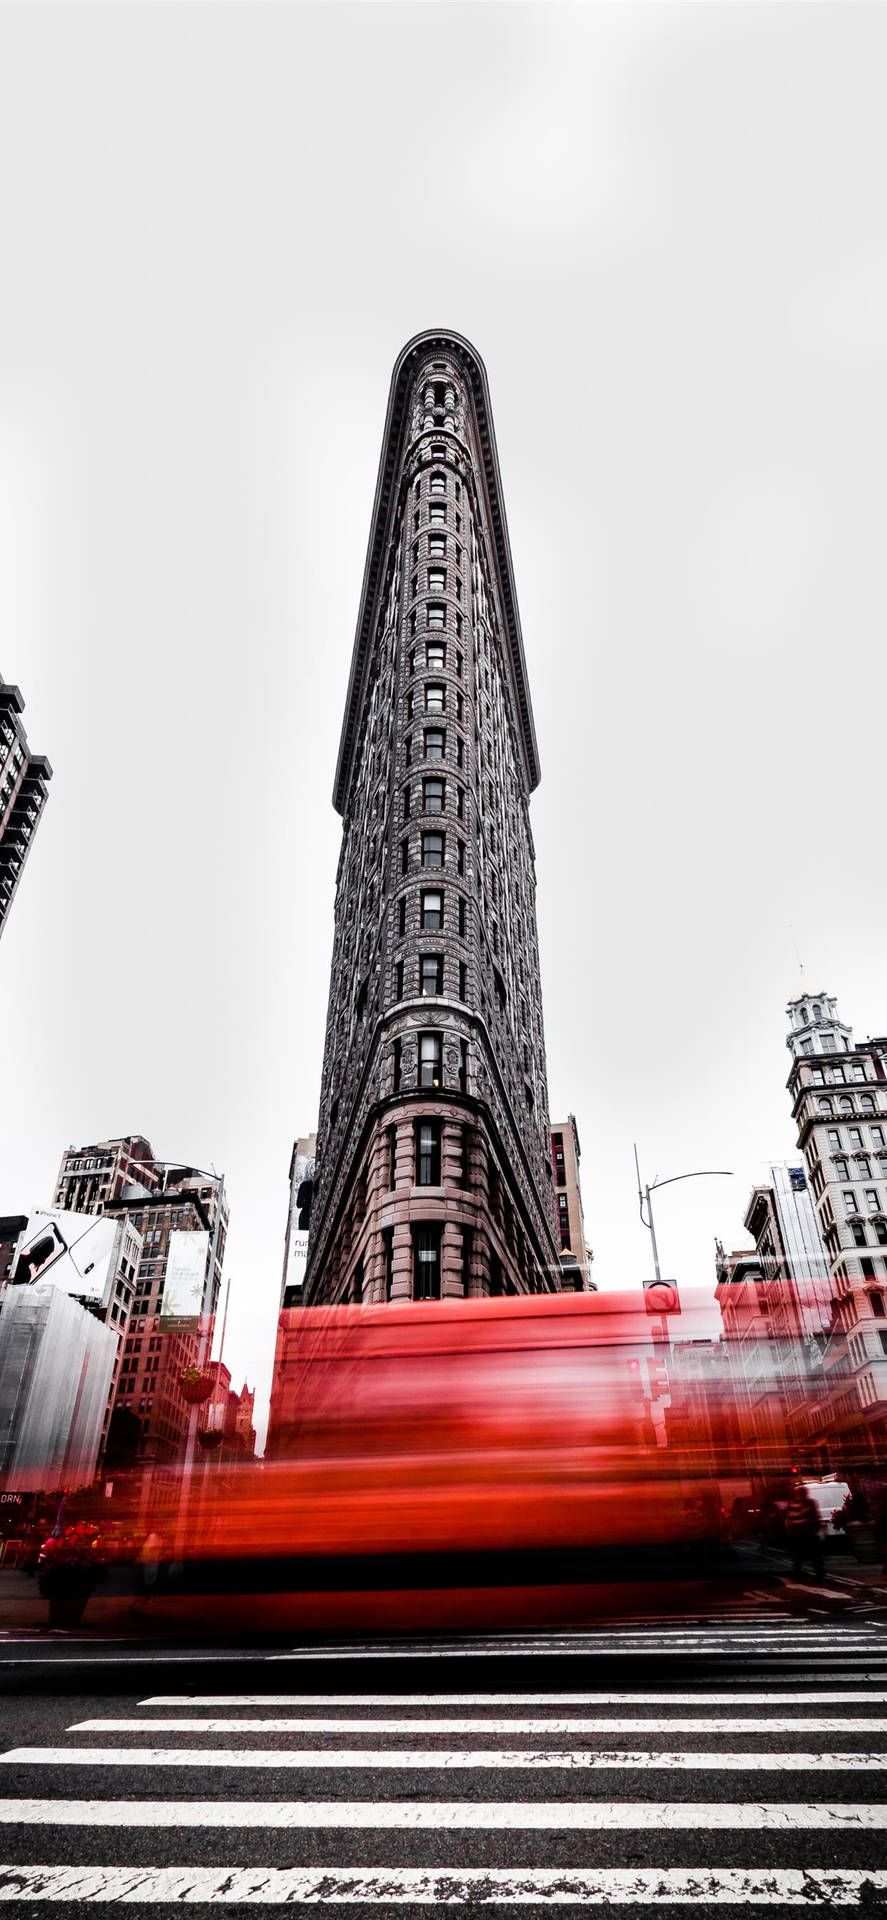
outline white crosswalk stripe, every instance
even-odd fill
[[[54,1904],[205,1905],[376,1908],[585,1907],[870,1907],[887,1901],[887,1666],[877,1675],[878,1630],[771,1622],[749,1638],[721,1622],[650,1632],[611,1628],[555,1637],[556,1648],[583,1658],[603,1649],[636,1670],[636,1687],[619,1690],[152,1694],[116,1711],[63,1721],[44,1745],[12,1745],[0,1758],[9,1796],[0,1799],[0,1902],[27,1903],[30,1920]],[[643,1688],[648,1659],[681,1657],[683,1677],[715,1647],[734,1660],[727,1681]],[[772,1688],[743,1682],[743,1663],[764,1650],[782,1672]],[[375,1654],[395,1663],[417,1657],[417,1645],[374,1644]],[[860,1685],[849,1663],[859,1657],[875,1668],[872,1685]],[[540,1634],[517,1643],[547,1654],[552,1638]],[[480,1643],[463,1643],[451,1651],[461,1660]],[[803,1677],[823,1665],[822,1685]],[[434,1680],[448,1672],[436,1652]]]

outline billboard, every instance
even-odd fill
[[[195,1329],[202,1311],[205,1293],[210,1240],[209,1233],[203,1229],[174,1229],[170,1232],[160,1319],[169,1327],[176,1326],[183,1329]]]
[[[63,1292],[91,1304],[108,1305],[116,1271],[116,1253],[121,1230],[118,1222],[104,1217],[57,1210],[41,1210],[31,1213],[20,1240],[12,1277],[13,1285],[29,1284],[44,1278]]]

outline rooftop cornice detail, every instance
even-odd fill
[[[420,333],[408,342],[399,356],[392,375],[341,737],[333,793],[333,805],[341,815],[346,811],[354,751],[359,732],[361,707],[374,636],[374,618],[382,586],[400,475],[405,457],[411,387],[424,359],[431,355],[448,356],[461,370],[472,392],[491,530],[500,583],[507,642],[529,790],[536,788],[541,776],[497,452],[486,369],[474,347],[458,333],[435,329]]]

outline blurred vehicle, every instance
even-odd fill
[[[852,1494],[847,1482],[830,1476],[819,1479],[804,1477],[799,1483],[818,1509],[820,1520],[820,1539],[834,1548],[839,1542],[841,1530],[834,1525]]]

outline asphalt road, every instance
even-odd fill
[[[670,1619],[490,1640],[376,1642],[246,1653],[132,1650],[121,1643],[0,1648],[0,1897],[33,1915],[82,1916],[85,1906],[123,1902],[128,1913],[222,1905],[373,1915],[424,1916],[432,1904],[538,1913],[617,1905],[624,1911],[717,1906],[720,1913],[778,1906],[887,1907],[887,1624],[878,1615],[818,1621],[754,1600],[701,1622]]]

